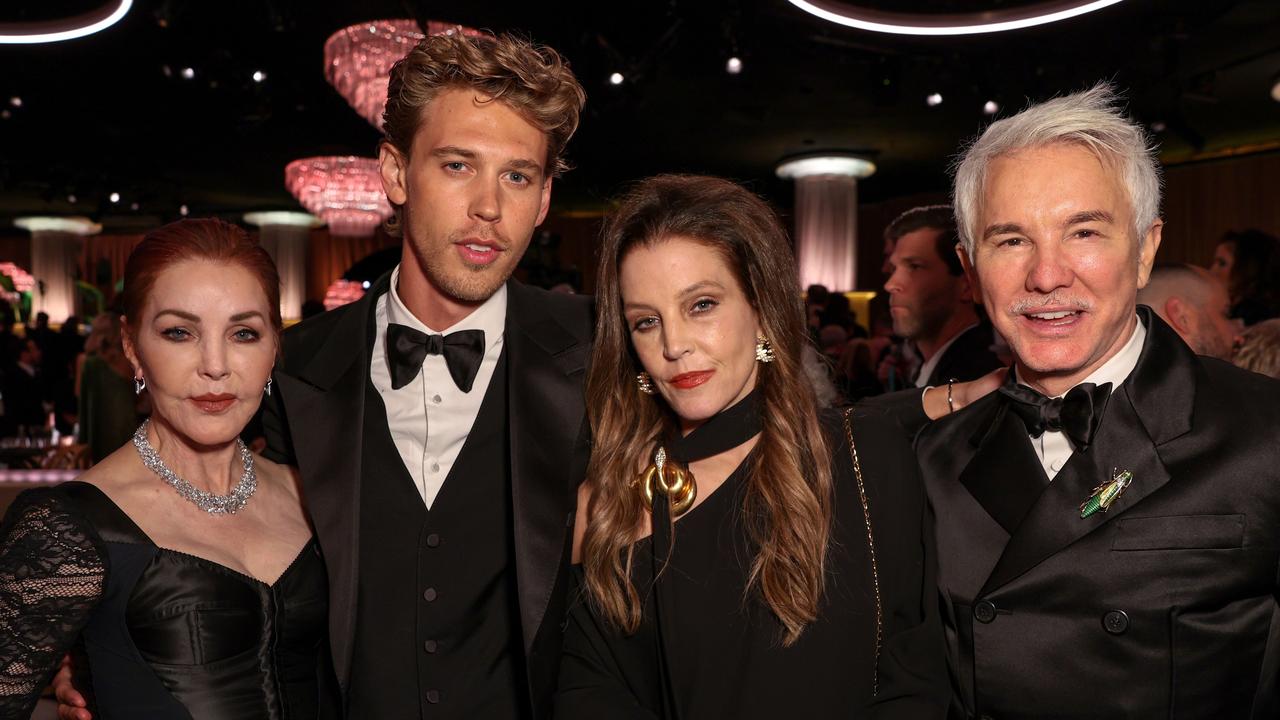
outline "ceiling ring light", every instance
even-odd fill
[[[840,152],[816,152],[788,157],[779,162],[775,169],[775,173],[779,178],[797,180],[809,177],[834,175],[863,179],[871,176],[876,170],[874,163],[856,154]]]
[[[831,22],[867,31],[895,34],[929,36],[969,35],[1014,30],[1061,21],[1117,4],[1123,0],[1053,0],[1035,3],[1021,7],[960,14],[928,14],[884,11],[866,8],[838,0],[788,0],[802,10]]]
[[[99,32],[115,24],[125,16],[133,5],[133,0],[109,0],[95,10],[79,15],[56,20],[26,23],[0,23],[0,44],[36,44],[58,42],[86,36]]]

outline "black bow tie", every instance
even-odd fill
[[[470,392],[484,355],[485,345],[484,332],[480,330],[463,330],[446,335],[434,334],[430,335],[406,326],[392,323],[388,328],[388,343],[387,352],[392,380],[392,389],[398,389],[410,383],[420,372],[425,357],[429,354],[443,355],[450,374],[458,388],[465,392]]]
[[[1030,436],[1037,438],[1047,431],[1061,431],[1068,437],[1076,449],[1082,451],[1088,448],[1099,425],[1111,392],[1111,383],[1096,385],[1092,383],[1083,383],[1074,387],[1063,398],[1049,398],[1029,387],[1012,382],[1006,382],[999,391],[1010,400],[1009,406],[1023,421]]]

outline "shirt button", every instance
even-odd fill
[[[437,394],[431,398],[432,403],[437,404],[441,404],[443,398]]]
[[[426,538],[426,545],[429,547],[434,548],[439,546],[441,540],[439,535],[435,533],[430,533]]]
[[[434,654],[438,650],[438,645],[437,641],[433,640],[427,640],[424,644],[424,648],[425,652]]]
[[[423,595],[424,599],[428,602],[432,602],[437,599],[438,595],[437,591],[433,588],[429,588],[424,591]]]
[[[984,624],[992,622],[996,616],[996,610],[994,604],[986,599],[977,603],[973,609],[974,618]]]
[[[440,468],[439,464],[437,463],[432,463],[430,466],[431,471],[434,472],[439,472]]]
[[[425,697],[426,701],[431,704],[437,704],[440,700],[440,695],[439,691],[435,690],[430,690],[426,692]]]
[[[1109,634],[1118,635],[1125,633],[1129,626],[1129,619],[1126,613],[1121,610],[1113,610],[1106,613],[1103,618],[1103,627]]]

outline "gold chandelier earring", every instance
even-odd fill
[[[642,371],[636,375],[636,380],[639,391],[645,394],[650,395],[655,394],[655,389],[653,385],[651,376],[646,371]]]
[[[692,472],[669,460],[664,447],[660,446],[655,451],[654,463],[636,477],[633,485],[638,486],[643,495],[647,509],[652,510],[655,490],[668,497],[670,513],[673,518],[678,518],[692,508],[697,496],[696,482]]]
[[[765,363],[770,363],[774,361],[776,357],[771,341],[762,336],[757,336],[757,340],[755,358],[758,362]]]

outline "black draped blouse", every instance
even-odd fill
[[[569,617],[555,715],[557,720],[713,718],[943,718],[950,698],[932,567],[933,558],[925,499],[915,459],[897,422],[874,410],[857,410],[850,419],[864,482],[860,490],[841,416],[824,417],[833,455],[835,500],[824,598],[817,618],[789,648],[782,645],[782,626],[757,591],[744,593],[754,552],[741,515],[750,457],[714,493],[675,523],[673,539],[664,531],[665,511],[654,510],[655,535],[635,545],[632,579],[644,602],[641,628],[631,636],[607,624],[584,599],[576,602]],[[868,523],[876,552],[873,564]],[[669,546],[669,566],[661,566]]]
[[[23,492],[10,509],[0,530],[0,718],[26,718],[68,649],[77,654],[75,685],[86,695],[95,718],[147,718],[151,720],[311,720],[332,704],[333,684],[326,641],[327,577],[313,538],[272,586],[209,560],[156,546],[106,495],[90,484],[74,482]]]

